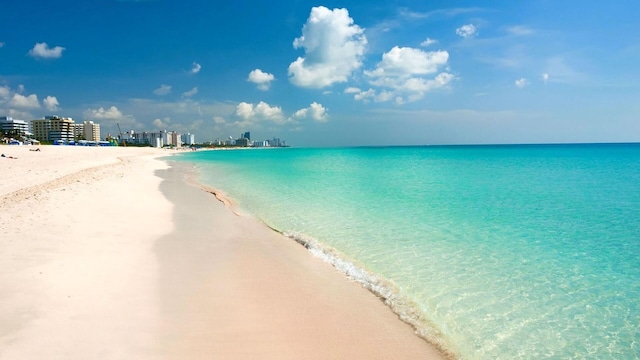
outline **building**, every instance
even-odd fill
[[[275,137],[271,140],[269,140],[269,146],[272,147],[285,147],[287,146],[285,141],[280,140],[282,139],[276,138]]]
[[[163,133],[164,146],[177,147],[181,147],[182,145],[182,140],[180,134],[172,131],[168,132],[165,130]]]
[[[95,123],[92,121],[84,121],[82,125],[83,129],[82,136],[83,136],[85,140],[92,141],[100,141],[100,125]]]
[[[181,135],[182,144],[193,145],[196,143],[195,140],[195,135],[190,133],[186,133]]]
[[[31,135],[29,131],[29,126],[27,122],[23,120],[14,119],[11,117],[4,116],[0,118],[0,129],[5,135],[19,137]]]
[[[43,119],[31,120],[33,135],[35,138],[41,141],[66,142],[74,140],[74,122],[72,118],[67,118],[55,116],[47,116]]]
[[[244,137],[239,139],[238,138],[235,142],[235,145],[239,147],[249,147],[250,145],[250,140]]]
[[[123,140],[125,144],[146,145],[160,148],[166,146],[177,147],[181,147],[183,143],[189,143],[184,141],[185,137],[179,133],[171,131],[151,132],[135,132],[133,130],[122,133],[119,141],[122,145]],[[191,134],[188,134],[187,138],[193,145],[195,142],[195,135]]]

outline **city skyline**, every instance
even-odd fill
[[[146,130],[138,131],[130,130],[114,134],[108,133],[101,137],[100,124],[87,119],[79,122],[69,117],[63,117],[56,115],[50,115],[40,119],[35,119],[28,121],[0,115],[0,135],[5,141],[12,140],[29,142],[34,141],[42,141],[51,142],[55,144],[75,142],[79,140],[94,142],[117,140],[140,145],[147,145],[157,147],[172,145],[182,146],[203,145],[261,147],[288,147],[287,141],[276,137],[257,140],[251,138],[250,131],[243,132],[235,139],[232,135],[227,138],[221,137],[195,142],[195,133],[180,133],[173,130]],[[155,141],[160,138],[160,142]]]
[[[28,121],[56,113],[73,118],[101,123],[103,134],[117,134],[117,123],[123,130],[172,129],[181,133],[195,133],[204,142],[250,130],[258,138],[281,137],[296,140],[294,146],[391,145],[640,141],[639,103],[640,43],[637,39],[639,7],[627,0],[606,4],[598,2],[498,1],[482,7],[471,1],[416,3],[412,1],[379,2],[333,1],[322,4],[307,1],[271,4],[242,1],[223,5],[202,1],[179,3],[163,0],[107,0],[97,3],[70,1],[43,4],[30,0],[5,4],[5,32],[0,34],[0,115]]]

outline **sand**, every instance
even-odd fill
[[[96,148],[41,146],[38,153],[33,146],[0,146],[0,152],[16,159],[0,157],[0,359],[441,359],[437,350],[419,337],[374,295],[318,259],[301,246],[249,217],[238,216],[213,196],[187,180],[188,170],[161,159],[174,151],[146,148]]]

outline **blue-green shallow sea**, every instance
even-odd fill
[[[196,164],[201,182],[221,190],[238,204],[240,210],[291,236],[311,242],[312,251],[381,293],[403,318],[418,325],[425,336],[455,350],[463,359],[640,359],[640,144],[600,144],[590,145],[466,146],[436,147],[392,147],[309,149],[298,148],[195,152],[172,158]]]

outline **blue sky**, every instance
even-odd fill
[[[535,1],[328,1],[321,3],[302,0],[275,3],[238,0],[234,2],[148,0],[42,1],[6,1],[0,7],[4,22],[0,34],[0,115],[29,120],[53,114],[101,123],[103,137],[117,129],[143,131],[170,130],[195,133],[197,142],[237,136],[250,130],[255,141],[279,136],[295,146],[400,145],[492,143],[588,142],[640,141],[640,5],[634,1]]]

